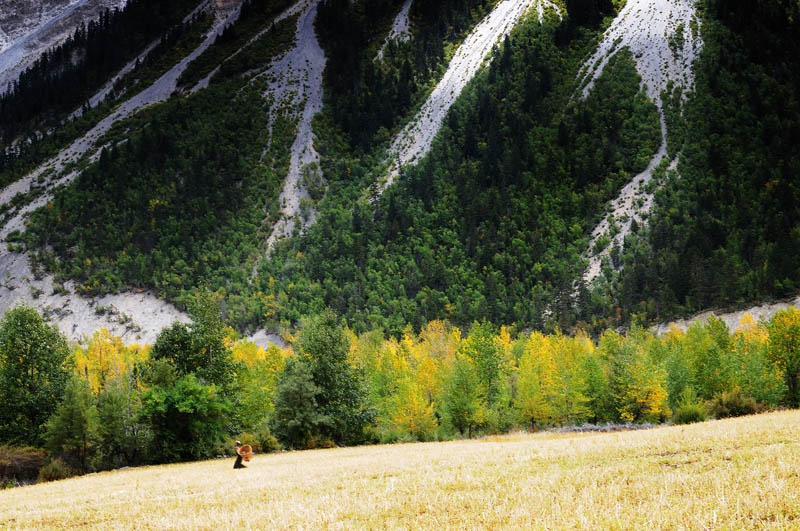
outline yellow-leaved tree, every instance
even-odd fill
[[[514,404],[519,422],[528,425],[532,428],[538,425],[547,425],[553,423],[556,415],[553,400],[557,391],[556,378],[557,369],[554,350],[549,337],[537,332],[533,332],[527,341],[519,361],[516,396],[514,400]]]
[[[740,324],[734,333],[730,345],[726,362],[731,381],[730,387],[740,389],[745,396],[753,398],[756,402],[773,408],[778,405],[786,392],[786,387],[781,370],[775,362],[769,359],[769,331],[765,323],[756,322],[751,314],[747,313],[740,319]]]
[[[110,381],[115,380],[126,374],[136,362],[144,361],[147,357],[148,349],[136,346],[126,347],[120,337],[113,336],[105,327],[94,333],[86,348],[77,348],[74,353],[76,370],[79,376],[86,380],[95,394],[101,392]]]
[[[769,334],[768,345],[769,359],[776,364],[783,374],[787,390],[786,395],[787,403],[794,407],[800,406],[800,310],[794,307],[790,307],[775,314],[768,325]]]
[[[666,387],[667,379],[667,371],[649,356],[649,352],[653,347],[654,339],[652,334],[641,329],[632,329],[625,338],[612,330],[605,333],[601,338],[598,346],[609,368],[609,381],[613,404],[619,419],[628,422],[654,422],[666,419],[671,415]]]

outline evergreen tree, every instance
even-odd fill
[[[275,391],[274,410],[270,423],[270,428],[282,445],[291,448],[307,448],[313,440],[321,438],[321,434],[331,426],[331,418],[321,413],[316,399],[320,394],[320,388],[314,385],[312,371],[308,364],[302,359],[293,358],[288,360]]]
[[[47,448],[52,455],[60,458],[69,465],[74,467],[82,473],[89,472],[91,460],[98,449],[98,416],[89,384],[84,380],[73,376],[67,383],[63,400],[47,423],[44,438]]]

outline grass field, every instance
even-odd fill
[[[698,424],[605,434],[518,434],[468,441],[378,446],[258,455],[246,470],[232,470],[233,459],[115,471],[58,482],[0,491],[0,528],[317,529],[732,529],[800,529],[800,410]]]

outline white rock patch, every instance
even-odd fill
[[[0,49],[0,92],[5,92],[8,83],[17,79],[20,73],[35,62],[45,50],[60,44],[73,34],[76,28],[81,24],[97,18],[104,9],[122,8],[128,0],[71,0],[67,1],[42,3],[34,8],[25,10],[23,6],[0,2]],[[36,4],[39,2],[28,1],[27,4]]]
[[[401,42],[405,42],[411,39],[409,12],[413,0],[406,0],[399,13],[395,18],[390,32],[377,54],[377,59],[382,60],[385,48],[392,42],[398,41]]]
[[[279,108],[287,106],[296,109],[297,125],[297,134],[291,148],[289,171],[279,198],[281,206],[281,216],[267,240],[268,253],[280,239],[292,234],[296,226],[303,228],[303,221],[299,219],[301,200],[309,196],[301,184],[302,170],[306,165],[319,162],[319,155],[314,147],[315,136],[312,129],[312,118],[323,109],[323,73],[326,62],[325,56],[316,36],[314,26],[319,0],[301,0],[276,18],[275,23],[300,12],[297,25],[295,46],[272,64],[266,72],[257,77],[266,76],[269,85],[268,92],[273,98],[273,105],[270,111],[270,131]],[[312,212],[305,224],[312,224],[314,216]]]
[[[741,321],[745,314],[750,314],[756,322],[763,320],[768,320],[777,313],[782,310],[792,307],[800,308],[800,296],[793,300],[785,302],[767,303],[743,310],[731,312],[726,312],[706,311],[689,318],[656,325],[653,329],[658,336],[668,332],[673,326],[681,330],[686,331],[693,323],[706,323],[711,316],[715,316],[725,322],[730,331],[734,331],[740,326]]]

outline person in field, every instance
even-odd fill
[[[236,444],[236,460],[233,467],[234,469],[245,468],[247,467],[241,462],[243,458],[240,452],[242,446],[240,442],[241,441],[236,441],[235,446]]]

